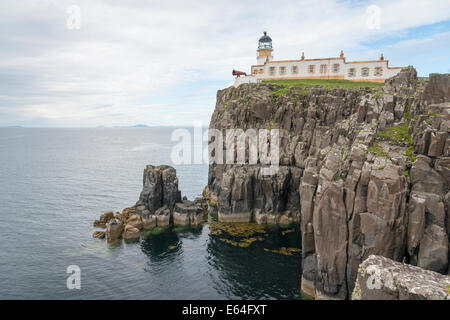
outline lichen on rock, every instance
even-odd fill
[[[450,293],[448,289],[450,285],[450,277],[438,273],[395,261],[381,256],[371,255],[360,265],[355,288],[352,295],[352,300],[450,300]]]

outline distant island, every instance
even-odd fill
[[[116,126],[108,127],[111,128],[150,128],[150,126],[143,124],[135,124],[137,125],[127,126]],[[98,126],[95,128],[108,128],[107,126]]]
[[[129,126],[114,126],[114,128],[148,128],[150,127],[144,124],[135,124],[137,125]]]

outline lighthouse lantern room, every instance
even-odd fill
[[[263,35],[259,40],[257,52],[257,63],[258,65],[262,65],[267,61],[271,61],[273,60],[273,56],[272,54],[273,50],[272,45],[272,40],[267,34],[265,31]]]

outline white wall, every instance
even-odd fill
[[[238,87],[240,85],[244,83],[257,83],[258,81],[256,77],[252,76],[239,76],[241,77],[236,77],[234,81],[234,87]]]
[[[387,60],[379,61],[355,62],[347,62],[347,64],[343,58],[332,58],[328,59],[322,59],[279,61],[272,61],[261,67],[259,66],[253,66],[252,69],[260,70],[261,68],[265,71],[261,74],[257,73],[253,75],[259,79],[277,79],[302,77],[315,78],[331,78],[335,77],[350,80],[383,80],[393,76],[400,72],[401,68],[389,69],[387,66]],[[362,76],[361,69],[365,67],[369,68],[369,76]],[[376,76],[375,74],[375,67],[382,67],[382,76]],[[350,68],[355,68],[355,77],[349,77],[348,74]],[[320,66],[323,64],[327,65],[327,70],[324,74],[320,72]],[[338,63],[339,67],[339,72],[333,72],[333,65]],[[314,64],[315,68],[314,73],[309,73],[309,66]],[[297,66],[297,74],[293,74],[291,71],[293,66]],[[281,76],[280,71],[281,66],[285,66],[285,73]],[[274,75],[270,75],[270,67],[275,67],[275,71]]]
[[[401,69],[397,68],[391,69],[387,67],[387,61],[382,61],[367,62],[357,63],[346,63],[345,68],[346,70],[344,74],[345,79],[350,80],[369,80],[386,79],[391,77],[399,73]],[[376,76],[375,74],[375,67],[382,67],[382,76]],[[369,68],[369,76],[362,76],[362,68]],[[356,72],[354,77],[349,77],[348,74],[351,68],[354,68]]]

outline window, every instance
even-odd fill
[[[361,74],[363,77],[367,77],[369,74],[369,69],[365,67],[366,68],[362,68],[361,70]]]
[[[284,75],[285,73],[285,67],[283,66],[281,67],[280,68],[280,75]]]
[[[333,72],[335,73],[339,72],[339,64],[333,64]]]
[[[375,76],[381,76],[382,74],[382,68],[380,67],[376,67],[375,70]]]
[[[297,66],[293,66],[292,69],[292,74],[297,74]]]
[[[275,71],[275,67],[270,67],[270,75],[274,75]]]
[[[327,71],[327,65],[326,64],[322,64],[321,66],[320,64],[320,72],[322,73],[326,73]]]
[[[348,77],[354,77],[355,75],[355,68],[350,68],[349,71],[348,75],[350,76]]]
[[[309,73],[314,73],[315,69],[315,66],[313,65],[309,65],[309,69],[308,67]]]

